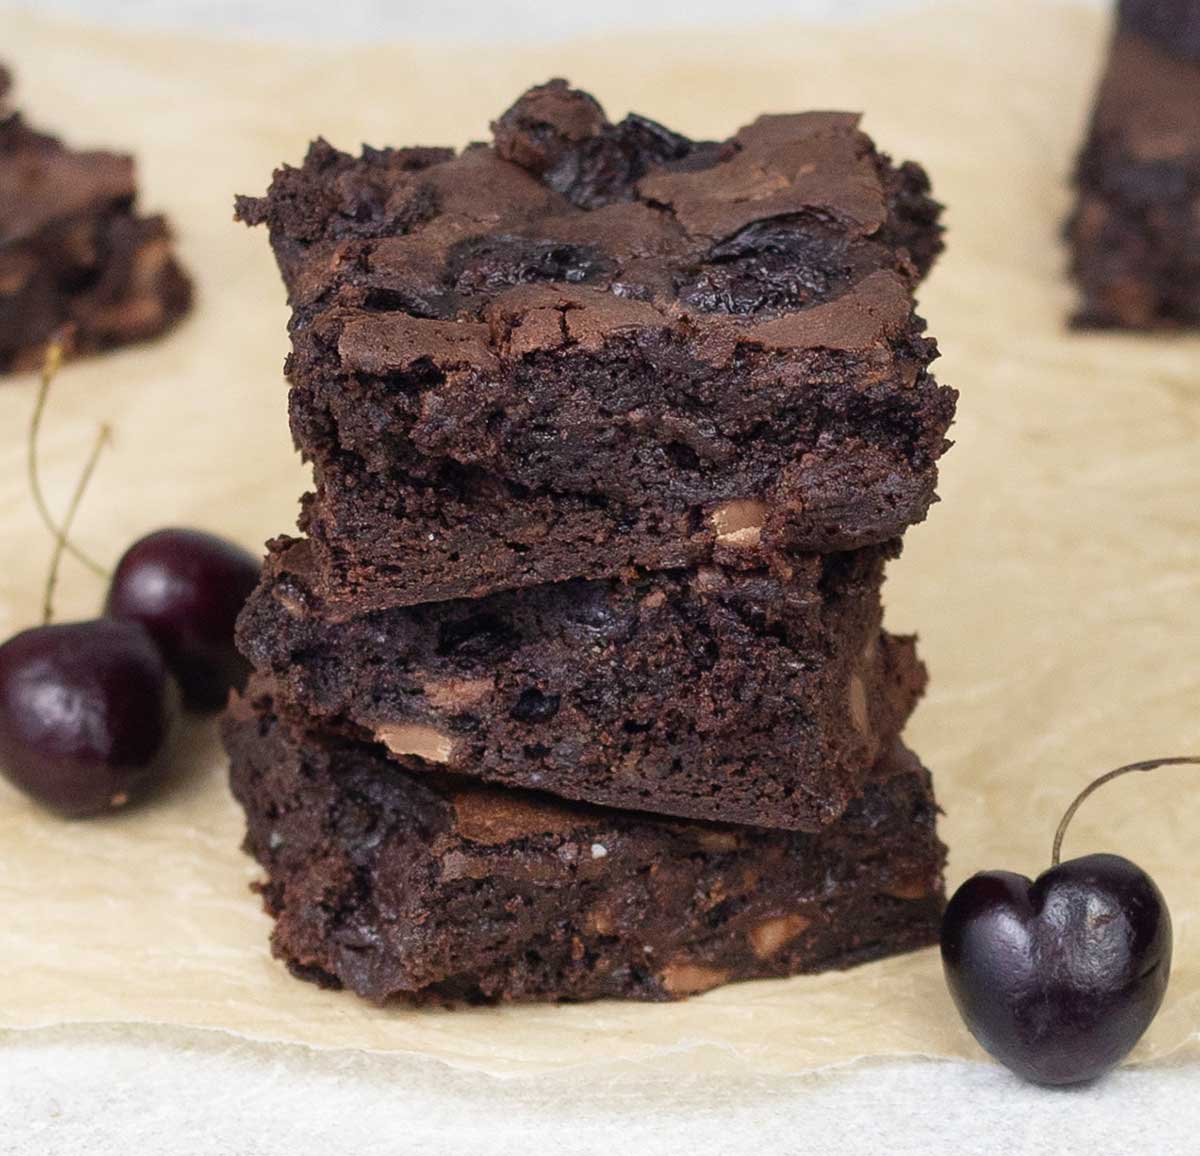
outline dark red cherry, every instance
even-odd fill
[[[154,641],[140,624],[107,620],[33,627],[0,645],[0,773],[44,806],[72,819],[98,814],[132,803],[149,789],[164,770],[170,736],[179,713],[179,692]]]
[[[223,707],[231,687],[243,687],[250,667],[233,646],[236,619],[259,578],[260,564],[250,553],[214,535],[189,529],[162,529],[139,540],[123,555],[113,575],[105,611],[112,618],[141,622],[157,642],[182,689],[185,705],[194,710],[211,711]]]
[[[961,886],[946,908],[940,949],[951,994],[970,1031],[985,1049],[1020,1076],[1039,1084],[1062,1085],[1094,1080],[1118,1064],[1137,1043],[1157,1013],[1168,984],[1172,950],[1171,920],[1164,898],[1151,878],[1131,861],[1112,854],[1095,854],[1061,863],[1031,882],[1026,876],[998,871],[976,874]]]

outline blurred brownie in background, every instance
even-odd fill
[[[191,283],[173,255],[169,230],[163,216],[138,216],[134,209],[137,192],[133,158],[104,151],[73,151],[54,137],[35,131],[4,105],[12,77],[0,67],[0,373],[32,368],[41,363],[47,343],[62,331],[67,353],[87,353],[160,335],[187,312],[191,302]]]
[[[1072,251],[1072,272],[1083,294],[1075,323],[1083,327],[1162,328],[1200,325],[1200,0],[1123,0],[1118,9],[1117,27],[1086,142],[1077,167],[1078,204],[1066,227]]]

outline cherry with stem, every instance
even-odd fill
[[[54,625],[54,603],[63,556],[69,553],[98,575],[106,570],[71,542],[70,533],[101,454],[112,433],[107,425],[101,427],[60,524],[53,518],[41,488],[37,454],[39,434],[50,388],[62,359],[61,340],[49,345],[29,431],[28,474],[33,501],[55,541],[43,597],[42,624],[0,644],[0,773],[41,804],[72,819],[106,813],[138,798],[162,778],[182,703],[195,710],[219,710],[233,686],[243,685],[249,667],[234,645],[234,621],[260,576],[256,558],[215,535],[187,529],[166,529],[143,537],[125,552],[110,580],[103,618]]]
[[[1076,796],[1061,819],[1052,846],[1052,866],[1035,880],[1007,871],[982,871],[964,882],[948,903],[942,926],[941,951],[949,991],[969,1030],[986,1050],[1021,1077],[1040,1084],[1063,1085],[1093,1081],[1120,1063],[1146,1031],[1161,1006],[1169,982],[1172,954],[1172,926],[1166,901],[1149,874],[1126,858],[1112,854],[1092,854],[1062,862],[1060,853],[1065,835],[1081,804],[1102,786],[1124,775],[1180,765],[1200,765],[1200,756],[1173,756],[1130,763],[1098,777]]]
[[[198,530],[173,528],[154,532],[138,540],[123,554],[111,576],[104,611],[105,617],[142,624],[159,647],[180,688],[185,706],[199,712],[213,712],[224,705],[231,687],[244,686],[250,668],[234,644],[235,621],[260,576],[259,562],[253,555],[226,540]],[[56,541],[56,559],[47,588],[43,617],[44,624],[51,622],[60,556],[68,552],[101,576],[108,573],[72,543],[68,532],[101,448],[99,442],[82,476],[64,526],[57,526],[40,489],[37,448],[38,434],[49,391],[62,359],[62,339],[49,345],[29,435],[29,478],[34,500]],[[107,442],[110,432],[104,427],[100,442]]]
[[[111,430],[102,425],[80,475],[61,525],[46,513],[45,521],[56,539],[44,590],[42,625],[26,630],[0,645],[0,774],[43,806],[71,819],[108,813],[137,799],[163,776],[179,711],[179,692],[158,646],[141,623],[100,619],[54,625],[54,597],[63,556],[70,548],[69,534]],[[52,350],[47,360],[38,410],[44,406],[44,391],[52,379],[59,355]],[[35,412],[34,441],[38,420]]]

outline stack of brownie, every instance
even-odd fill
[[[54,137],[33,130],[18,113],[5,108],[11,75],[0,65],[0,373],[31,369],[41,364],[48,342],[60,340],[68,353],[88,353],[156,336],[167,330],[189,310],[192,285],[173,255],[169,228],[163,217],[137,215],[135,168],[131,156],[102,151],[73,151]]]
[[[913,290],[940,250],[939,210],[921,168],[882,156],[848,113],[765,116],[724,143],[695,143],[637,115],[612,125],[592,98],[557,81],[530,91],[494,125],[494,142],[465,149],[366,149],[355,158],[317,141],[301,168],[278,170],[266,198],[239,200],[241,219],[267,225],[293,308],[290,413],[295,442],[314,468],[315,492],[304,499],[301,539],[277,539],[238,630],[256,674],[224,723],[235,793],[248,814],[248,848],[264,866],[276,951],[297,974],[381,1000],[677,998],[733,980],[839,967],[933,942],[941,909],[943,860],[929,775],[898,738],[925,685],[912,640],[882,631],[881,582],[905,528],[926,516],[956,397],[927,372],[937,350],[913,309]]]

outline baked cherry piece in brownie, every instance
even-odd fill
[[[69,327],[67,352],[83,354],[159,335],[185,314],[191,303],[191,284],[172,255],[170,232],[162,216],[143,217],[135,214],[136,184],[132,158],[107,152],[70,150],[55,138],[32,130],[16,112],[4,113],[4,99],[10,76],[0,69],[0,372],[28,369],[42,364],[46,343],[65,326]]]
[[[403,605],[574,578],[611,576],[630,564],[656,569],[708,563],[756,567],[802,552],[843,550],[890,540],[927,513],[956,396],[927,373],[937,349],[913,311],[912,292],[940,249],[939,208],[918,165],[894,166],[859,129],[857,115],[827,112],[763,117],[724,143],[695,143],[637,116],[612,125],[594,99],[557,81],[529,92],[494,125],[494,142],[464,150],[368,150],[353,158],[318,140],[301,167],[278,170],[267,197],[237,203],[243,221],[267,224],[292,304],[291,417],[296,444],[315,465],[316,487],[302,518],[332,587],[356,604]]]
[[[239,619],[239,646],[259,672],[270,677],[291,709],[364,732],[413,772],[447,771],[597,804],[780,828],[814,830],[837,819],[859,792],[872,764],[896,740],[924,689],[925,673],[911,640],[882,633],[880,590],[885,559],[896,551],[884,547],[837,555],[810,555],[792,578],[706,567],[605,580],[576,580],[461,600],[380,611],[338,621],[313,590],[310,543],[276,542],[264,580]]]
[[[1200,325],[1200,0],[1126,0],[1119,6],[1117,28],[1086,143],[1077,168],[1078,205],[1066,228],[1072,249],[1072,271],[1083,293],[1075,323],[1084,326],[1143,329]]]
[[[943,900],[941,874],[944,857],[928,775],[899,744],[882,756],[863,795],[838,823],[815,835],[690,822],[564,803],[536,793],[496,790],[453,777],[409,774],[396,767],[380,748],[304,727],[276,713],[267,687],[252,685],[249,698],[236,700],[224,723],[234,793],[248,816],[246,848],[265,868],[264,903],[275,919],[273,950],[296,975],[329,986],[344,986],[376,1002],[397,998],[421,1003],[598,998],[679,999],[731,981],[843,967],[935,943]]]

